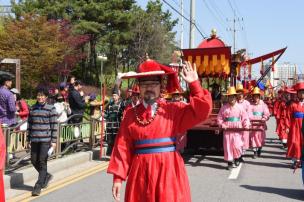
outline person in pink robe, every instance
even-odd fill
[[[251,147],[253,148],[254,154],[254,158],[261,155],[262,147],[264,146],[266,137],[266,122],[269,118],[270,117],[270,113],[268,108],[266,104],[260,99],[260,91],[258,87],[255,87],[255,88],[252,93],[253,101],[248,111],[250,120],[253,121],[259,121],[259,126],[253,126],[253,128],[255,128],[263,130],[264,131],[251,131],[250,133],[250,137]]]
[[[238,131],[230,131],[226,129],[231,128],[249,128],[250,123],[247,112],[243,108],[242,106],[237,103],[235,87],[229,87],[227,95],[228,95],[228,104],[225,104],[220,110],[217,119],[218,124],[224,131],[223,137],[224,153],[224,160],[228,163],[227,169],[229,170],[236,166],[238,166],[241,161],[244,161],[241,156],[243,153],[243,148],[242,133],[244,132]]]
[[[176,151],[175,144],[177,134],[181,134],[195,125],[207,119],[212,109],[212,101],[210,93],[206,90],[201,88],[198,78],[195,66],[193,71],[190,63],[186,63],[182,70],[182,77],[188,83],[190,90],[190,104],[179,102],[164,102],[159,99],[161,82],[162,66],[151,59],[139,65],[139,73],[133,76],[138,78],[139,82],[140,94],[143,100],[139,105],[127,111],[120,127],[115,143],[107,172],[113,175],[113,182],[112,193],[115,200],[119,202],[122,181],[127,180],[125,195],[125,202],[152,202],[156,201],[187,202],[191,202],[190,188],[183,160],[178,151]],[[130,78],[131,76],[126,76],[122,78]]]
[[[5,200],[5,193],[4,186],[3,175],[5,166],[6,152],[6,147],[5,140],[1,125],[0,126],[0,202],[4,202]]]
[[[238,104],[242,106],[247,113],[248,113],[249,105],[250,107],[250,102],[245,99],[244,97],[245,89],[244,89],[242,84],[238,84],[236,88],[236,90],[238,94],[237,96]],[[242,133],[243,147],[243,152],[244,152],[249,149],[250,143],[249,135],[249,131],[245,131]]]

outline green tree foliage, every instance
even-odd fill
[[[0,37],[0,53],[1,57],[13,58],[17,58],[21,59],[21,78],[22,88],[31,89],[36,87],[40,83],[45,83],[54,80],[57,76],[54,70],[55,65],[63,60],[64,54],[68,47],[66,43],[59,38],[61,38],[60,25],[57,23],[47,21],[46,17],[34,15],[26,15],[19,20],[7,20],[4,24],[4,32],[1,32]]]
[[[135,4],[135,0],[55,0],[45,0],[41,1],[33,0],[23,0],[18,3],[13,4],[13,11],[17,18],[29,12],[45,16],[49,19],[61,20],[65,19],[70,20],[73,26],[73,31],[82,34],[89,35],[90,39],[86,45],[82,47],[82,52],[87,54],[87,58],[82,60],[74,71],[85,81],[97,84],[100,73],[100,64],[97,58],[98,53],[105,54],[109,60],[105,63],[104,70],[107,75],[111,78],[119,71],[125,71],[134,69],[143,58],[146,52],[151,58],[156,59],[164,63],[170,62],[172,52],[175,48],[173,27],[176,25],[177,21],[173,20],[169,11],[163,11],[161,2],[159,0],[149,1],[145,10]]]

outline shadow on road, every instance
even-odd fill
[[[290,168],[290,165],[288,164],[283,163],[285,162],[275,163],[262,162],[250,161],[246,160],[246,162],[244,163],[249,164],[261,166],[264,166],[278,168]]]
[[[286,197],[290,199],[293,199],[303,201],[304,199],[304,190],[290,189],[279,188],[273,187],[254,186],[248,185],[241,185],[241,187],[251,190],[268,193],[275,194]]]
[[[222,169],[220,170],[226,169],[226,166],[221,165],[218,163],[222,163],[226,162],[222,159],[224,158],[209,157],[203,156],[194,156],[184,155],[183,158],[186,165],[189,165],[194,167],[198,166],[207,167],[218,169]],[[213,163],[214,161],[214,165]]]

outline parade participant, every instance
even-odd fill
[[[278,113],[279,108],[280,104],[282,101],[282,96],[283,90],[281,89],[279,90],[274,102],[274,107],[273,114],[276,120],[276,131],[274,132],[278,133],[279,118]]]
[[[105,109],[105,113],[104,117],[106,121],[106,134],[108,146],[106,154],[109,156],[111,155],[114,144],[118,131],[123,114],[124,108],[125,108],[124,103],[120,98],[120,94],[117,86],[116,84],[112,91],[112,98],[110,102]]]
[[[12,126],[16,124],[15,114],[16,110],[15,99],[13,94],[10,90],[10,89],[12,86],[12,79],[13,79],[10,75],[4,74],[0,76],[0,122],[1,124],[5,124],[8,126]]]
[[[264,102],[267,106],[269,110],[270,114],[271,117],[273,114],[273,102],[270,94],[265,94],[264,97]]]
[[[237,100],[238,104],[242,106],[244,110],[248,113],[249,108],[250,104],[251,103],[244,98],[244,94],[246,93],[246,89],[244,89],[242,84],[240,82],[236,87],[237,96]],[[249,135],[249,131],[244,131],[242,135],[243,145],[243,152],[244,152],[249,149],[250,141]]]
[[[178,102],[166,102],[160,101],[161,80],[167,75],[167,86],[169,89],[170,84],[178,85],[176,73],[170,68],[149,59],[140,65],[138,69],[138,73],[128,74],[123,78],[137,78],[139,81],[140,94],[143,99],[141,103],[132,109],[127,111],[126,115],[122,122],[118,137],[116,141],[109,165],[108,172],[114,175],[114,179],[112,191],[115,200],[120,201],[121,180],[127,180],[125,196],[125,201],[130,202],[154,201],[191,202],[190,188],[183,160],[179,153],[175,149],[174,142],[177,135],[183,132],[206,119],[211,111],[212,102],[210,93],[206,90],[202,89],[199,82],[196,68],[192,69],[191,64],[187,62],[183,67],[181,75],[188,84],[191,92],[189,104]]]
[[[303,167],[304,163],[304,143],[302,146],[302,160],[301,158],[302,162],[301,161],[302,169],[302,181],[304,185],[304,165]],[[304,138],[304,120],[303,118],[302,125],[302,141]]]
[[[249,108],[248,112],[250,120],[253,121],[262,121],[259,123],[260,126],[253,126],[253,128],[255,128],[263,130],[264,131],[251,131],[250,133],[250,137],[251,147],[253,148],[254,154],[255,159],[258,155],[260,158],[262,149],[263,145],[264,147],[266,136],[266,125],[261,125],[260,124],[265,124],[265,122],[269,119],[270,115],[267,105],[263,102],[262,102],[260,98],[261,94],[259,87],[255,87],[252,93],[253,99],[253,101]]]
[[[127,106],[126,104],[126,108],[125,106],[123,117],[125,116],[126,112],[130,109],[134,107],[140,103],[140,94],[139,87],[138,85],[134,85],[132,89],[131,88],[131,93],[132,93],[130,97],[131,101]]]
[[[37,196],[41,194],[41,189],[47,187],[49,182],[52,178],[52,175],[47,172],[47,161],[49,149],[51,148],[55,149],[57,141],[57,126],[58,128],[57,119],[57,113],[55,107],[46,103],[48,92],[46,89],[42,88],[37,90],[37,103],[32,106],[28,120],[28,130],[27,141],[30,145],[31,151],[31,161],[34,167],[39,174],[38,179],[33,189],[32,194],[33,196]]]
[[[0,126],[0,202],[5,202],[5,194],[4,183],[3,176],[5,165],[6,153],[6,149],[5,140],[3,132],[1,125]]]
[[[287,156],[288,158],[292,158],[293,160],[292,168],[296,168],[297,166],[301,166],[300,162],[303,143],[303,138],[301,134],[302,127],[302,123],[304,116],[304,81],[298,81],[298,82],[294,87],[294,88],[297,92],[298,100],[290,105],[290,107],[289,114],[290,112],[289,119],[291,119],[285,123],[291,124],[286,126],[289,128],[289,134],[288,143]]]
[[[242,106],[237,103],[237,97],[236,99],[237,93],[235,87],[229,87],[226,94],[228,97],[228,104],[225,104],[220,110],[217,119],[218,124],[224,131],[223,139],[224,153],[224,159],[228,164],[227,169],[230,170],[234,167],[239,165],[240,162],[243,161],[242,157],[243,151],[243,147],[242,134],[244,132],[232,131],[225,130],[228,128],[249,128],[250,123],[249,122],[248,114],[247,113]]]
[[[288,136],[286,124],[287,120],[287,114],[288,112],[287,103],[290,99],[290,95],[289,94],[286,90],[288,88],[285,88],[283,93],[282,94],[282,98],[277,111],[277,115],[276,115],[278,120],[277,133],[283,145],[283,149],[287,147],[287,138]]]

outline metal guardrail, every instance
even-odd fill
[[[91,149],[100,145],[100,141],[101,135],[100,136],[102,122],[98,119],[88,119],[81,115],[72,115],[66,122],[58,124],[58,130],[57,145],[53,155],[49,158],[58,158],[62,156],[72,152],[76,152],[82,150],[87,150]],[[14,170],[25,165],[30,158],[30,151],[29,144],[27,141],[28,130],[20,130],[20,126],[28,120],[26,120],[13,127],[2,127],[3,131],[6,141],[6,171]],[[82,117],[83,121],[80,123],[69,123],[71,119],[76,117]],[[104,126],[103,137],[105,133],[105,128]]]

